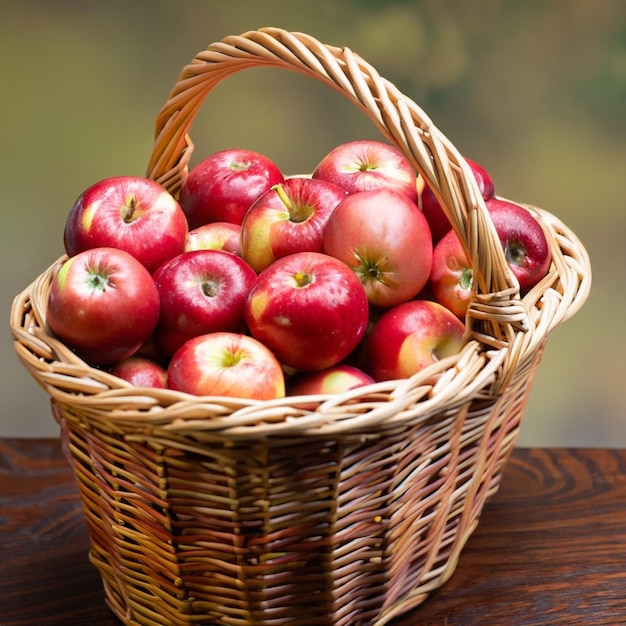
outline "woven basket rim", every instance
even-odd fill
[[[101,419],[120,428],[140,431],[152,427],[171,433],[200,432],[207,436],[247,439],[260,437],[323,436],[351,432],[376,432],[402,424],[409,420],[425,420],[442,411],[451,410],[470,400],[478,392],[489,395],[497,393],[497,388],[505,385],[506,366],[521,360],[543,342],[551,330],[574,315],[586,300],[591,285],[591,275],[586,252],[575,235],[558,219],[544,210],[526,205],[535,214],[549,234],[554,259],[552,271],[522,299],[532,313],[533,327],[529,332],[518,331],[515,343],[488,348],[475,340],[470,340],[461,352],[405,380],[376,383],[339,394],[321,394],[317,396],[291,396],[271,401],[260,401],[232,398],[195,396],[177,391],[135,387],[105,371],[92,367],[53,336],[45,321],[47,295],[53,273],[66,257],[62,255],[14,299],[11,314],[11,328],[17,353],[26,367],[55,401],[89,412],[92,419]],[[417,402],[421,405],[418,416],[413,410]]]

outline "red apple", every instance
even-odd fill
[[[429,286],[436,301],[445,306],[461,319],[465,317],[469,303],[474,293],[472,288],[473,280],[473,271],[466,252],[460,239],[454,230],[449,230],[437,243],[434,248],[432,269],[429,279]]]
[[[53,278],[50,289],[47,312],[47,322],[54,334],[90,364],[112,364],[132,355],[145,343],[155,329],[159,314],[159,294],[151,274],[137,259],[125,251],[114,248],[95,248],[77,254],[64,262]]]
[[[432,241],[428,223],[416,204],[400,193],[384,189],[379,190],[356,192],[346,197],[335,209],[329,219],[324,234],[324,252],[339,259],[351,267],[358,276],[364,287],[371,305],[389,307],[415,297],[428,281],[432,263]]]
[[[224,222],[210,222],[190,231],[188,235],[185,247],[185,251],[190,251],[206,249],[224,250],[242,256],[241,239],[241,225]]]
[[[255,201],[246,214],[242,226],[242,257],[259,273],[277,259],[293,253],[305,251],[323,252],[323,235],[326,224],[331,214],[337,205],[348,193],[342,188],[326,181],[302,177],[292,177],[274,186]]]
[[[163,366],[153,360],[141,356],[133,355],[113,365],[110,371],[112,374],[138,387],[161,388],[167,388],[167,371]]]
[[[451,224],[440,203],[432,190],[428,185],[424,183],[420,195],[419,203],[429,223],[433,238],[433,242],[436,243],[451,229]],[[494,183],[489,173],[479,164],[469,159],[465,159],[477,181],[479,190],[485,200],[492,198],[494,195]]]
[[[157,343],[163,352],[170,356],[186,341],[195,336],[218,331],[242,331],[244,323],[243,314],[245,302],[256,280],[256,273],[245,261],[236,255],[222,250],[197,250],[183,253],[163,265],[153,276],[160,295],[160,318],[155,334]]]
[[[383,142],[372,140],[355,140],[335,147],[323,157],[313,173],[313,177],[331,182],[352,193],[359,191],[382,189],[394,190],[405,195],[413,201],[417,201],[417,173],[408,159],[398,148]]]
[[[522,294],[527,291],[546,275],[551,263],[551,252],[544,231],[540,224],[527,209],[515,203],[509,201],[493,198],[486,203],[491,217],[502,244],[509,267],[518,280]]]
[[[186,218],[178,202],[164,187],[152,180],[131,176],[116,176],[99,181],[84,191],[73,204],[66,221],[64,233],[64,243],[67,254],[71,256],[88,249],[99,247],[112,247],[122,249],[135,257],[152,273],[163,263],[183,251],[188,231]]]
[[[450,310],[436,302],[424,300],[413,300],[401,304],[389,310],[383,315],[367,337],[365,348],[366,360],[365,370],[377,381],[401,379],[409,377],[441,359],[459,353],[464,343],[465,326]]]
[[[201,161],[192,168],[182,186],[179,201],[186,215],[191,229],[210,222],[220,221],[241,224],[248,209],[255,200],[273,186],[284,180],[284,176],[276,164],[264,155],[251,150],[234,148],[215,152]]]
[[[289,387],[289,395],[339,394],[352,389],[370,384],[375,382],[372,377],[362,370],[349,364],[338,364],[321,371],[315,372],[299,372],[291,379]]]
[[[368,305],[366,293],[355,273],[338,259],[317,252],[300,252],[278,259],[258,276],[245,307],[245,319],[251,334],[270,348],[277,356],[281,363],[296,370],[315,371],[324,369],[341,361],[358,345],[366,329],[368,316]]]
[[[199,336],[189,340],[172,356],[168,368],[168,384],[171,389],[197,395],[223,396],[264,400],[270,400],[285,396],[285,383],[282,368],[271,351],[260,342],[249,336],[237,333],[218,332]]]

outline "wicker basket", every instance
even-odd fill
[[[106,373],[90,367],[51,334],[46,325],[46,306],[51,278],[63,259],[59,259],[14,299],[10,324],[21,361],[49,395],[77,479],[91,541],[90,558],[101,573],[109,606],[125,624],[169,626],[188,624],[263,625],[381,625],[419,604],[453,574],[462,548],[476,526],[485,501],[497,490],[503,467],[514,444],[532,381],[548,332],[574,314],[585,301],[591,283],[588,255],[574,234],[549,213],[529,206],[546,230],[554,264],[543,281],[521,299],[475,181],[463,158],[419,107],[350,50],[324,45],[307,35],[268,28],[215,42],[185,67],[158,118],[148,173],[176,195],[186,174],[193,146],[187,133],[199,108],[214,85],[241,69],[274,66],[297,71],[339,90],[370,117],[382,134],[405,153],[445,205],[450,220],[467,247],[474,269],[476,293],[467,316],[467,343],[459,355],[441,362],[410,379],[376,384],[336,396],[294,397],[267,402],[191,396],[171,391],[135,388]]]

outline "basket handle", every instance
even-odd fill
[[[468,336],[497,348],[510,344],[516,332],[528,330],[528,311],[519,297],[519,285],[508,266],[498,237],[474,177],[464,158],[432,122],[423,110],[350,49],[326,45],[306,34],[290,32],[277,28],[264,28],[237,36],[229,36],[198,53],[182,71],[156,121],[155,141],[146,176],[162,183],[172,194],[177,195],[187,175],[193,144],[188,133],[195,117],[209,92],[222,80],[243,69],[258,67],[290,69],[319,80],[342,93],[365,113],[385,137],[405,154],[435,193],[466,249],[473,268],[475,294],[466,317]]]

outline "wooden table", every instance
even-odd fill
[[[626,450],[568,449],[516,449],[507,467],[500,490],[487,505],[478,528],[467,544],[456,572],[449,582],[417,609],[394,622],[393,626],[544,626],[552,624],[598,626],[626,625]],[[56,439],[0,439],[0,626],[119,626],[105,603],[99,575],[87,559],[88,540],[73,477]]]

